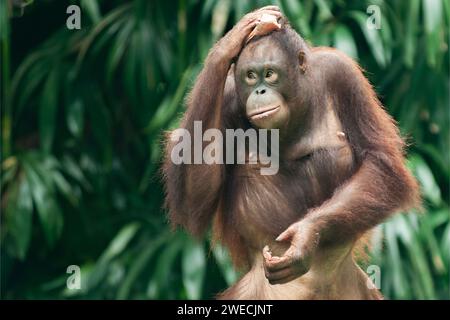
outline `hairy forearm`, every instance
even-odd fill
[[[201,121],[204,129],[213,127],[217,127],[220,122],[220,118],[223,100],[224,89],[227,76],[230,66],[231,60],[222,55],[216,55],[216,50],[212,49],[205,61],[203,69],[199,75],[193,88],[187,100],[188,108],[195,111],[187,113],[181,126],[191,130],[194,121]]]
[[[218,205],[220,189],[224,179],[222,167],[217,164],[209,165],[195,162],[194,154],[190,154],[190,162],[178,164],[173,163],[170,159],[174,146],[178,144],[179,140],[172,137],[167,148],[167,158],[165,162],[164,171],[166,177],[167,201],[172,223],[176,225],[182,225],[195,235],[201,235],[206,229]],[[200,135],[200,142],[197,135],[212,127],[220,129],[221,119],[221,112],[223,101],[225,83],[227,76],[229,64],[225,58],[217,57],[213,49],[206,60],[204,68],[199,75],[187,101],[189,107],[179,127],[188,130],[182,132],[183,140],[187,138],[191,145],[191,153],[196,150],[196,145],[204,143]],[[194,121],[201,121],[201,132],[194,128]]]
[[[311,210],[304,218],[305,222],[310,223],[320,235],[321,241],[325,242],[337,239],[353,239],[381,222],[394,212],[404,207],[415,206],[416,198],[414,181],[405,167],[401,163],[401,159],[390,159],[382,155],[370,155],[365,159],[357,172],[343,185],[337,190],[331,198],[320,206]]]

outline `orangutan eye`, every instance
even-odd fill
[[[248,71],[250,72],[247,72],[247,78],[250,79],[256,79],[256,73],[252,71]]]
[[[266,80],[270,82],[275,82],[277,80],[278,76],[276,72],[272,70],[268,70],[265,75]]]
[[[245,80],[248,85],[252,85],[256,84],[257,80],[257,74],[253,71],[248,71],[246,75],[246,79]]]

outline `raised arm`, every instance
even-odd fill
[[[263,14],[269,14],[280,18],[281,14],[277,6],[267,6],[244,16],[210,51],[204,63],[204,67],[199,75],[187,100],[187,110],[179,127],[188,132],[191,140],[191,151],[194,152],[194,126],[196,121],[201,121],[202,131],[214,128],[222,131],[230,124],[230,119],[224,119],[227,113],[223,109],[234,107],[236,94],[234,88],[234,78],[227,77],[231,65],[241,50],[247,38],[252,31]],[[224,164],[194,164],[194,157],[190,156],[190,163],[175,164],[172,160],[171,155],[175,145],[182,139],[187,138],[179,134],[172,134],[167,138],[166,156],[163,168],[166,190],[166,206],[169,211],[169,216],[173,225],[181,225],[194,235],[200,235],[205,231],[218,207],[221,196],[221,191],[225,177]],[[202,144],[201,136],[199,141],[195,142]],[[183,133],[179,129],[176,133]]]

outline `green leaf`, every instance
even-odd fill
[[[38,50],[27,57],[20,65],[14,75],[11,87],[11,98],[17,110],[15,110],[16,114],[14,118],[16,122],[20,117],[27,103],[31,103],[30,99],[42,83],[48,76],[49,72],[48,67],[49,62],[47,57],[49,53],[48,50]]]
[[[84,13],[85,12],[86,12],[93,24],[98,24],[101,18],[99,7],[97,0],[81,0],[80,3]]]
[[[441,251],[443,254],[443,258],[446,263],[447,267],[447,272],[450,265],[450,223],[448,223],[443,233],[440,246],[441,247]]]
[[[8,18],[8,12],[9,12],[8,8],[10,3],[6,1],[1,1],[0,4],[0,38],[2,42],[2,44],[5,43],[6,45],[6,42],[10,35],[10,21]]]
[[[9,194],[8,204],[6,208],[6,225],[8,234],[10,238],[8,239],[12,242],[11,246],[14,250],[13,254],[20,259],[23,260],[26,256],[29,247],[32,231],[32,217],[33,207],[30,188],[28,182],[22,178],[12,185],[12,189]]]
[[[16,178],[16,176],[18,169],[18,164],[17,157],[13,156],[11,156],[5,159],[4,159],[1,165],[1,177],[0,182],[1,190],[4,190],[5,186],[9,184],[12,180]]]
[[[405,47],[404,56],[404,60],[406,65],[410,68],[414,66],[414,58],[416,53],[417,43],[417,34],[419,23],[419,18],[420,10],[419,12],[420,4],[420,0],[410,0],[408,3],[408,11],[405,29],[405,36],[404,49]]]
[[[331,10],[326,0],[316,0],[313,2],[315,2],[319,10],[319,14],[318,17],[319,21],[324,22],[333,17]]]
[[[432,172],[424,160],[417,154],[410,157],[409,161],[412,168],[421,186],[421,189],[425,197],[435,205],[439,205],[441,202],[441,192],[439,187],[436,182]]]
[[[103,30],[99,34],[95,41],[92,45],[90,51],[90,55],[94,58],[101,56],[104,53],[100,50],[104,49],[107,44],[110,43],[114,36],[116,36],[118,31],[121,29],[128,18],[127,16],[122,16],[111,23]],[[110,49],[106,47],[106,51]]]
[[[51,171],[49,174],[53,180],[56,187],[61,194],[74,206],[78,204],[78,200],[72,187],[65,178],[59,171],[55,170]]]
[[[204,247],[203,243],[196,242],[190,239],[185,245],[183,249],[182,261],[183,283],[187,294],[187,298],[196,300],[201,298],[202,294],[203,285],[206,269],[206,261],[205,256]]]
[[[153,276],[147,286],[147,297],[152,298],[156,298],[160,297],[165,290],[169,287],[169,276],[173,269],[175,260],[182,247],[184,237],[178,236],[171,241],[158,258]]]
[[[168,233],[162,233],[157,239],[153,239],[146,244],[144,249],[138,254],[136,258],[132,263],[128,272],[124,280],[120,285],[117,295],[117,299],[125,299],[129,298],[129,293],[133,284],[134,284],[140,273],[142,273],[151,258],[160,247],[164,243],[168,240]]]
[[[380,30],[374,29],[369,29],[367,26],[367,15],[361,12],[355,11],[351,11],[348,16],[352,17],[359,25],[361,30],[364,35],[367,42],[374,58],[380,67],[384,68],[386,65],[386,59],[384,45],[382,39]]]
[[[439,52],[440,46],[440,38],[442,15],[443,8],[442,7],[442,0],[422,0],[423,6],[424,18],[425,30],[427,37],[427,44],[425,47],[427,55],[427,60],[430,65],[433,66],[436,64],[436,56]]]
[[[135,223],[130,223],[122,228],[111,241],[98,260],[95,266],[90,274],[87,282],[88,290],[92,290],[103,281],[108,274],[108,271],[111,265],[111,261],[117,256],[123,253],[126,247],[136,234],[139,229],[139,224]]]
[[[68,156],[64,156],[62,160],[62,168],[66,174],[67,174],[78,182],[85,188],[89,190],[93,188],[87,180],[83,172],[73,158]]]
[[[227,251],[222,247],[216,244],[213,248],[213,254],[219,267],[222,272],[222,274],[228,285],[232,285],[233,284],[237,281],[238,277],[237,273],[233,268],[232,264],[231,259]]]
[[[384,53],[387,66],[388,65],[392,63],[392,54],[394,47],[392,36],[392,32],[390,24],[387,17],[386,16],[382,14],[381,17],[381,21],[385,21],[386,22],[380,26],[382,26],[380,30],[379,30],[381,34],[381,38],[384,45]]]
[[[121,20],[121,17],[127,13],[132,7],[132,3],[127,3],[118,7],[113,10],[98,23],[88,36],[83,42],[78,55],[75,69],[77,70],[77,74],[79,69],[82,66],[86,55],[91,46],[95,41],[98,35],[102,33],[109,25],[117,20]]]
[[[122,253],[128,244],[138,231],[139,227],[138,223],[132,223],[123,227],[113,239],[107,248],[103,253],[100,259],[103,261],[109,261],[116,256]]]
[[[61,211],[55,199],[56,199],[54,192],[53,185],[48,181],[48,177],[44,178],[38,174],[38,170],[37,166],[42,165],[36,161],[31,156],[23,158],[23,165],[32,195],[44,233],[46,240],[50,247],[53,247],[56,241],[60,236],[63,226],[63,219]]]
[[[135,26],[135,20],[128,20],[119,32],[115,40],[114,46],[111,48],[108,56],[106,72],[106,81],[109,86],[112,82],[113,76],[126,50],[132,35],[132,31]]]
[[[433,167],[436,166],[449,181],[450,179],[450,167],[445,159],[445,157],[438,149],[435,145],[429,144],[425,144],[418,146],[418,149],[428,156],[434,161],[433,166]]]
[[[58,72],[58,68],[54,68],[49,74],[45,83],[41,97],[40,103],[39,114],[39,128],[41,145],[43,150],[48,153],[50,152],[53,142],[55,133],[56,123],[56,117],[58,105],[58,92],[59,85]]]
[[[212,16],[211,29],[213,33],[214,37],[218,37],[223,34],[225,27],[229,17],[230,6],[230,2],[225,0],[218,0],[212,12]]]
[[[415,233],[414,234],[414,229],[408,226],[408,222],[404,216],[400,216],[401,227],[400,228],[408,231],[409,235],[408,237],[401,237],[404,244],[408,249],[408,253],[410,257],[412,264],[416,274],[420,274],[422,276],[418,279],[424,294],[424,299],[435,299],[435,295],[434,284],[432,278],[432,273],[428,264],[424,246],[422,245],[420,237]],[[418,218],[413,215],[408,215],[409,220]]]
[[[127,51],[127,56],[124,62],[124,89],[132,104],[133,105],[137,105],[140,103],[138,95],[136,88],[137,88],[139,84],[137,81],[138,75],[137,69],[139,68],[137,61],[137,45],[138,47],[137,35],[134,33],[132,36],[131,42],[132,44]]]
[[[445,268],[443,260],[441,254],[436,236],[432,227],[430,219],[427,219],[427,217],[423,217],[421,220],[421,233],[426,242],[427,247],[429,251],[427,255],[431,256],[431,260],[437,273],[441,274],[445,274]],[[431,214],[433,213],[428,213]]]
[[[173,118],[180,106],[183,100],[183,98],[188,88],[189,81],[194,73],[198,70],[194,68],[188,68],[184,73],[176,91],[174,95],[163,100],[160,106],[158,106],[157,110],[150,122],[144,130],[147,134],[153,134],[157,131],[159,131],[166,126],[169,121]]]
[[[87,108],[87,112],[89,119],[93,135],[100,150],[99,151],[101,158],[108,167],[112,159],[112,144],[110,143],[112,122],[110,111],[103,98],[100,90],[96,85],[91,88],[94,91],[89,96],[85,97],[87,104],[91,104],[91,108]]]
[[[357,53],[357,49],[353,36],[350,31],[347,27],[343,25],[339,25],[336,29],[334,33],[334,46],[348,55],[353,58],[357,58],[358,54]]]
[[[387,258],[389,262],[390,271],[392,274],[392,278],[393,282],[392,284],[398,298],[402,299],[406,299],[411,296],[410,291],[409,285],[404,273],[401,268],[402,262],[396,234],[396,229],[399,224],[398,216],[387,223],[385,227],[385,232],[387,248]]]
[[[84,123],[84,118],[83,116],[84,112],[84,108],[82,100],[78,98],[70,104],[68,105],[67,120],[67,125],[70,132],[76,137],[80,137],[83,131]]]

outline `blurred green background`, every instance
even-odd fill
[[[247,12],[270,3],[266,1],[211,1],[84,0],[78,1],[0,0],[2,120],[1,157],[1,299],[34,298],[140,299],[211,298],[237,278],[225,251],[219,247],[210,251],[208,238],[198,243],[182,232],[171,232],[162,206],[163,194],[159,172],[162,132],[177,125],[186,92],[190,89],[210,47]],[[286,0],[271,2],[280,6],[298,32],[312,44],[336,47],[351,55],[362,65],[387,109],[396,119],[409,142],[408,165],[420,182],[424,199],[425,212],[396,216],[381,226],[375,235],[371,263],[381,267],[381,291],[388,299],[449,299],[450,222],[449,207],[449,35],[450,1],[422,0],[400,1]],[[66,285],[68,265],[81,266],[82,290],[68,290]],[[66,9],[71,3],[81,6],[81,30],[68,30]],[[371,30],[366,27],[368,5],[375,4],[381,9],[381,30]]]

